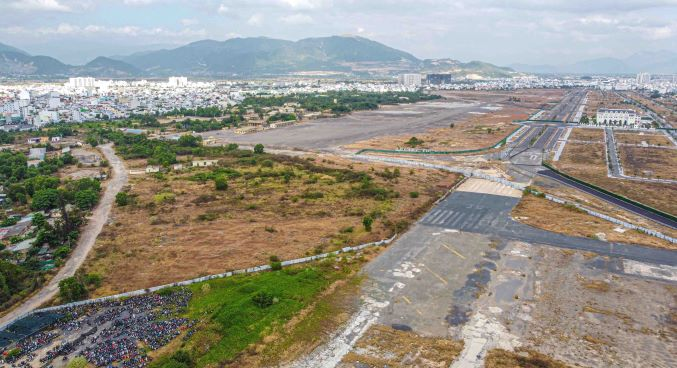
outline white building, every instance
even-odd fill
[[[649,83],[651,80],[651,74],[642,72],[643,73],[638,73],[636,77],[636,83],[639,85],[641,85]]]
[[[640,127],[641,118],[634,110],[628,109],[598,109],[596,116],[597,125],[621,127],[636,128]]]
[[[411,73],[407,74],[401,74],[399,77],[399,83],[404,86],[409,87],[418,87],[422,85],[423,76],[420,74]]]
[[[187,77],[169,77],[168,83],[168,87],[186,87],[188,83]]]
[[[73,78],[69,78],[69,80],[66,84],[66,87],[75,88],[91,88],[95,86],[95,84],[96,80],[94,78],[90,77],[77,77]]]

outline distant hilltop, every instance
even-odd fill
[[[0,44],[0,75],[9,76],[57,77],[78,76],[87,76],[113,78],[160,77],[178,74],[200,77],[220,77],[224,78],[274,76],[299,74],[308,75],[321,75],[386,76],[404,72],[420,72],[449,73],[456,77],[470,75],[484,77],[507,77],[517,74],[511,69],[477,61],[465,63],[452,59],[419,59],[411,54],[362,37],[352,36],[329,36],[292,41],[262,37],[229,39],[224,41],[204,40],[191,43],[177,48],[141,52],[126,56],[99,57],[82,66],[68,65],[50,56],[33,56],[15,47]]]

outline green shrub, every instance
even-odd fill
[[[282,263],[279,261],[275,262],[271,262],[270,267],[271,265],[271,270],[276,271],[281,270],[282,268]]]
[[[415,191],[413,191],[409,193],[410,198],[418,198],[419,196],[419,192]]]
[[[252,298],[252,302],[260,308],[266,308],[274,304],[275,300],[275,297],[271,294],[267,292],[257,292]]]
[[[371,232],[372,230],[372,226],[374,219],[370,216],[364,216],[362,222],[364,227],[366,231]]]
[[[264,146],[261,144],[256,144],[254,148],[254,153],[259,154],[263,154],[264,152]]]
[[[219,176],[214,179],[215,185],[215,189],[219,191],[224,191],[228,189],[228,184],[226,178],[223,176]]]
[[[130,202],[130,197],[128,193],[126,192],[120,192],[116,194],[116,196],[115,201],[118,206],[125,206],[129,204]]]

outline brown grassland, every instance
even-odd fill
[[[619,146],[620,161],[626,175],[663,179],[668,179],[677,180],[677,150],[646,147],[626,146]]]
[[[449,127],[431,129],[415,136],[424,142],[415,148],[449,151],[465,150],[490,147],[498,142],[516,129],[517,125],[512,124],[512,121],[525,119],[539,108],[544,107],[549,103],[558,101],[562,94],[561,90],[525,90],[521,91],[458,91],[441,93],[445,98],[469,101],[490,102],[501,110],[487,110],[479,114],[470,114],[463,120],[451,122]],[[374,138],[349,145],[345,148],[356,149],[372,148],[377,149],[393,149],[407,147],[406,142],[413,136],[409,135],[398,135]]]
[[[520,350],[513,352],[501,349],[493,349],[488,352],[485,363],[485,368],[568,368],[569,366],[562,362],[545,355],[532,350]]]
[[[426,337],[418,335],[413,332],[396,330],[388,326],[375,325],[366,332],[355,345],[355,349],[344,357],[339,367],[353,367],[358,363],[370,367],[448,367],[460,353],[463,348],[463,342],[446,338]]]
[[[602,238],[611,242],[637,244],[670,249],[677,249],[675,245],[667,241],[633,230],[620,228],[625,232],[616,231],[620,226],[590,215],[573,206],[558,204],[533,195],[524,195],[518,205],[513,209],[512,215],[517,221],[539,228],[558,233],[574,236],[596,238]]]
[[[641,134],[636,133],[622,132],[614,131],[614,136],[617,143],[634,144],[638,145],[645,142],[649,145],[668,146],[672,146],[672,142],[663,134]]]
[[[85,265],[86,272],[100,273],[104,278],[103,286],[93,296],[107,295],[267,263],[273,254],[284,260],[385,238],[403,230],[460,178],[456,175],[421,169],[404,169],[397,175],[393,169],[382,166],[327,159],[306,159],[266,154],[255,163],[249,158],[222,157],[217,168],[192,168],[164,174],[158,178],[152,175],[132,177],[127,191],[136,203],[113,209],[111,221],[104,228]],[[373,188],[381,190],[381,198],[360,192],[361,182],[352,177],[367,173],[372,179]],[[227,190],[216,190],[213,179],[202,180],[216,170],[229,175]],[[366,231],[362,223],[365,216],[374,217],[372,232]],[[145,165],[145,161],[129,162],[130,167]],[[281,172],[290,172],[287,183]]]
[[[604,132],[602,129],[580,128],[573,128],[568,140],[588,141],[593,142],[604,142]]]
[[[570,142],[566,145],[560,161],[554,163],[558,169],[568,174],[629,198],[653,207],[673,214],[677,213],[677,201],[668,200],[677,196],[677,186],[669,184],[655,183],[647,183],[628,180],[616,179],[607,177],[607,173],[604,144],[578,144]]]

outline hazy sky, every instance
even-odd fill
[[[0,42],[15,46],[34,54],[48,54],[69,63],[83,63],[99,55],[125,54],[142,50],[176,46],[202,39],[223,40],[234,37],[263,36],[295,40],[307,37],[349,34],[360,35],[409,52],[420,58],[450,57],[464,61],[481,60],[504,65],[516,62],[562,64],[590,58],[609,56],[624,57],[638,51],[677,50],[677,0],[475,0],[471,1],[415,0],[161,0],[0,0]]]

